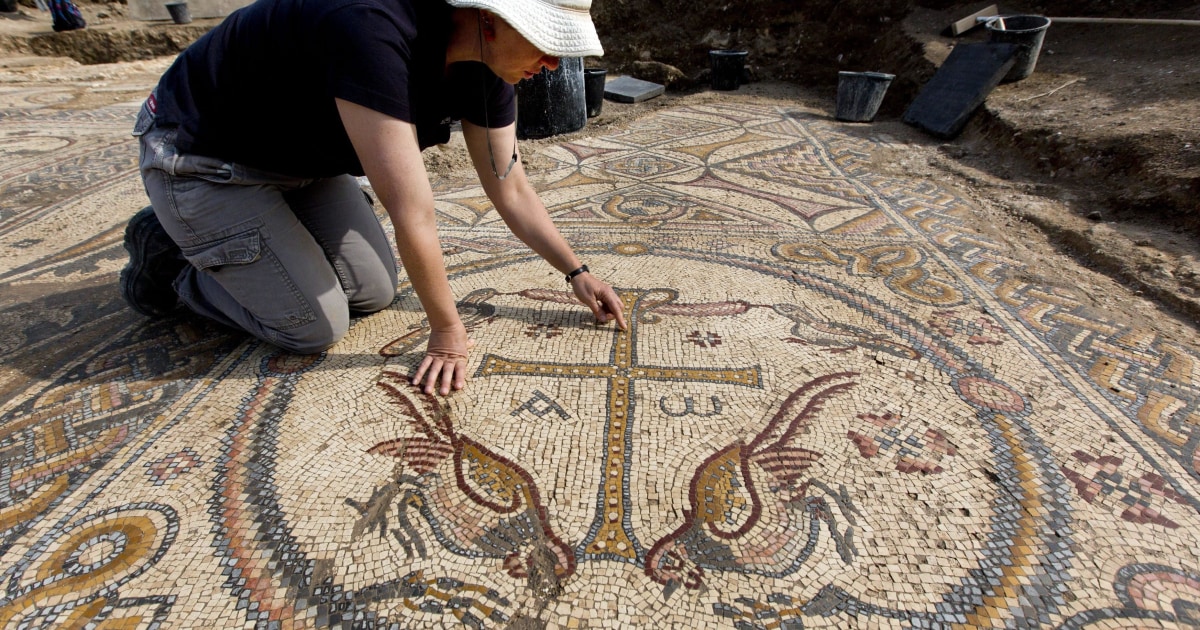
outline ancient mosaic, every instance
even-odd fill
[[[661,110],[613,132],[548,148],[534,177],[556,221],[590,267],[620,290],[630,322],[628,331],[594,325],[557,274],[512,237],[470,179],[435,180],[446,260],[464,318],[475,339],[469,388],[446,399],[423,396],[405,381],[423,349],[425,325],[411,288],[403,282],[393,308],[355,322],[347,339],[319,357],[290,356],[194,319],[150,322],[125,309],[116,292],[124,220],[143,205],[129,130],[136,103],[85,112],[53,111],[6,93],[13,106],[0,119],[0,282],[4,288],[0,425],[0,624],[13,627],[725,627],[1196,627],[1200,620],[1200,368],[1189,350],[1088,309],[1070,289],[1030,284],[1022,261],[963,221],[971,206],[937,182],[900,179],[872,170],[870,153],[890,141],[785,102],[739,100]]]

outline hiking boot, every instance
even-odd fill
[[[159,317],[171,314],[179,305],[178,297],[173,286],[174,281],[187,263],[178,246],[171,240],[155,215],[152,207],[146,207],[134,215],[128,224],[125,232],[124,245],[130,256],[130,261],[120,273],[120,289],[122,297],[136,311],[149,317]]]

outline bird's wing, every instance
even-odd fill
[[[459,488],[474,501],[489,508],[497,513],[506,514],[533,507],[528,504],[527,492],[532,499],[537,493],[536,486],[531,476],[518,465],[469,438],[460,438],[461,446],[456,454],[455,471]]]
[[[760,467],[765,471],[781,485],[791,485],[800,478],[804,476],[804,471],[814,464],[823,454],[803,448],[793,447],[791,448],[777,448],[750,455],[749,461]]]
[[[697,469],[691,483],[692,518],[702,522],[708,531],[719,538],[732,538],[743,535],[757,522],[761,507],[757,492],[745,466],[743,454],[745,446],[740,441],[723,449],[707,459]]]
[[[383,372],[376,385],[384,390],[391,403],[399,408],[401,415],[407,418],[411,426],[436,441],[453,440],[454,430],[447,411],[441,406],[433,395],[422,392],[412,392],[407,388],[398,387],[394,384],[409,385],[407,377],[397,372],[388,370]],[[412,400],[413,396],[418,398],[420,406]]]

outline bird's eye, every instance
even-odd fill
[[[677,551],[672,550],[664,555],[664,561],[663,565],[665,569],[672,570],[677,570],[682,568],[683,564],[682,558]]]

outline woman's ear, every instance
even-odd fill
[[[492,13],[483,9],[479,9],[479,16],[482,32],[485,39],[490,42],[496,40],[496,16]]]

